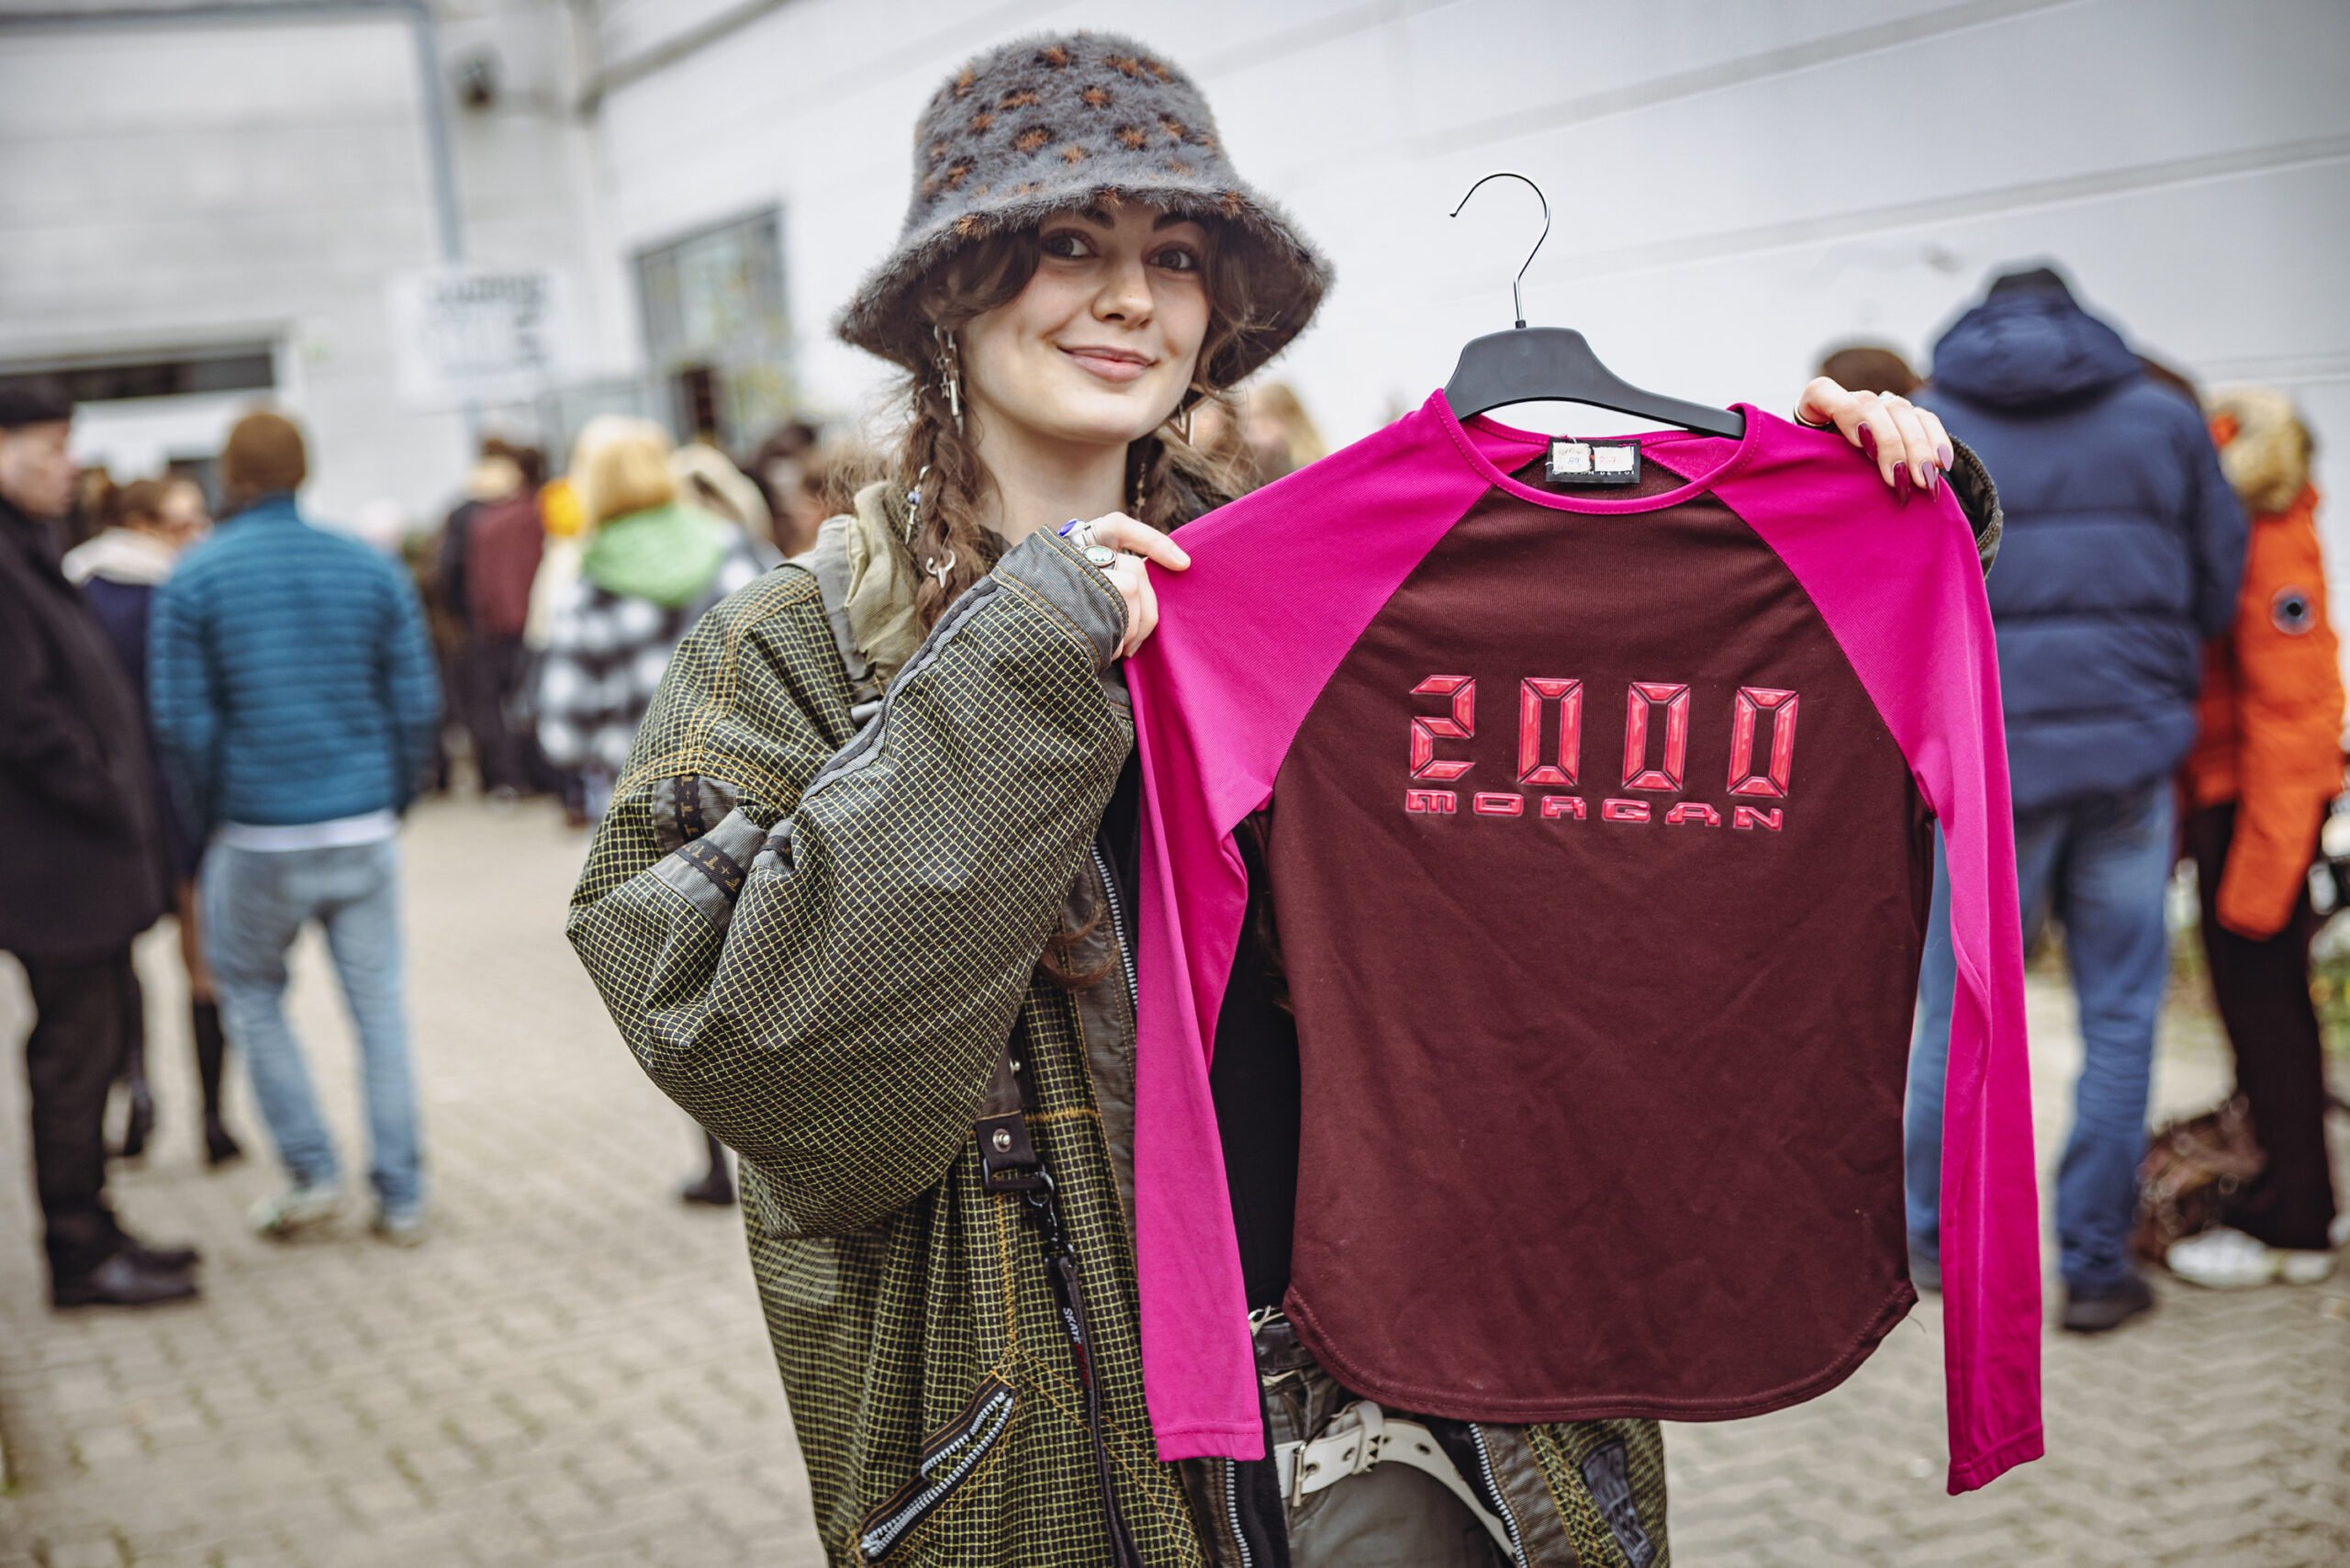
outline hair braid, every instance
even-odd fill
[[[915,608],[923,626],[933,626],[951,603],[990,570],[1002,551],[999,542],[979,521],[978,502],[987,480],[977,452],[959,430],[936,385],[922,381],[913,387],[912,418],[900,448],[898,470],[911,497],[906,544],[919,575]]]

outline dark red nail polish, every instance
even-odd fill
[[[1876,454],[1877,443],[1872,429],[1864,424],[1859,431],[1859,439],[1862,450],[1873,457]]]

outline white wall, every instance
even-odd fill
[[[832,409],[852,409],[880,384],[878,364],[830,339],[830,318],[895,236],[906,200],[913,116],[954,63],[1009,35],[1080,25],[1134,31],[1199,75],[1243,173],[1289,207],[1337,262],[1340,282],[1316,326],[1279,363],[1336,439],[1357,437],[1444,379],[1461,340],[1507,324],[1508,278],[1537,229],[1530,196],[1497,183],[1458,221],[1443,216],[1479,173],[1516,166],[1544,181],[1557,222],[1526,284],[1533,320],[1582,326],[1620,373],[1663,392],[1784,407],[1824,344],[1863,333],[1919,353],[1998,261],[2053,254],[2139,343],[2208,378],[2265,378],[2300,396],[2321,436],[2332,490],[2350,491],[2350,312],[2335,282],[2350,231],[2350,10],[2341,0],[1878,0],[1730,5],[1713,0],[1194,0],[1184,6],[1024,0],[790,0],[640,76],[631,63],[745,9],[733,0],[436,0],[444,54],[495,47],[504,90],[493,112],[452,111],[468,255],[487,263],[563,266],[588,303],[587,366],[623,375],[641,354],[630,255],[712,220],[779,200],[801,386]],[[75,351],[275,339],[319,448],[315,508],[341,516],[383,495],[420,514],[444,501],[464,465],[463,421],[392,401],[382,282],[437,257],[414,52],[404,23],[315,20],[0,32],[0,362]],[[618,82],[587,118],[575,111],[599,69]],[[2337,560],[2350,566],[2350,506],[2333,510]]]
[[[878,385],[878,365],[829,339],[830,318],[895,236],[904,208],[914,115],[961,58],[1007,36],[1074,25],[1132,32],[1196,73],[1243,174],[1285,205],[1336,261],[1339,282],[1315,327],[1277,364],[1337,441],[1359,436],[1442,382],[1465,338],[1508,326],[1508,280],[1539,227],[1529,195],[1497,182],[1457,221],[1444,216],[1478,174],[1514,166],[1545,184],[1556,224],[1525,286],[1532,321],[1582,326],[1615,369],[1662,392],[1785,408],[1825,344],[1865,334],[1919,357],[1998,262],[2053,255],[2135,342],[2204,377],[2271,380],[2304,400],[2335,493],[2350,491],[2350,311],[2339,282],[2350,223],[2350,8],[2337,0],[1783,0],[1765,6],[1656,0],[1639,6],[1533,0],[1195,0],[1188,5],[796,0],[607,96],[599,123],[614,238],[631,249],[766,200],[781,200],[802,386],[835,408],[854,407]],[[722,8],[613,0],[598,6],[606,64],[622,62]],[[2350,503],[2333,510],[2335,559],[2350,566]]]
[[[0,42],[0,140],[8,149],[0,224],[0,358],[99,348],[159,349],[218,340],[289,340],[300,364],[298,409],[314,432],[314,499],[331,513],[395,489],[401,471],[441,457],[455,437],[455,420],[383,420],[388,352],[380,300],[381,274],[432,259],[431,211],[408,28],[394,21],[253,27],[121,28],[6,36]]]
[[[465,422],[457,412],[414,412],[394,398],[384,288],[390,275],[440,261],[415,46],[406,20],[312,17],[0,31],[0,363],[111,350],[159,352],[231,341],[280,343],[280,397],[311,430],[313,480],[304,498],[317,516],[348,521],[367,503],[387,497],[413,520],[434,516],[456,488],[466,461]],[[490,113],[451,112],[467,258],[490,264],[561,264],[589,302],[584,359],[591,369],[627,368],[630,311],[610,243],[595,229],[593,143],[575,117],[568,9],[537,0],[453,0],[440,6],[445,52],[485,44],[498,49],[507,92]],[[194,400],[182,409],[93,409],[88,441],[103,439],[218,412]]]
[[[621,257],[605,226],[600,194],[603,182],[594,129],[577,114],[582,81],[571,7],[562,0],[436,0],[441,53],[452,65],[475,50],[488,50],[498,61],[499,90],[496,105],[483,111],[452,106],[451,119],[467,262],[492,266],[553,266],[564,274],[579,298],[582,339],[573,349],[583,379],[632,374],[638,364],[635,300]]]

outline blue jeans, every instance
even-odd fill
[[[385,1214],[396,1216],[421,1211],[425,1197],[416,1102],[402,993],[402,947],[398,916],[397,843],[389,839],[371,844],[308,849],[260,851],[217,844],[208,850],[200,877],[204,934],[227,1032],[243,1056],[259,1105],[287,1173],[298,1185],[338,1182],[340,1163],[314,1096],[303,1052],[283,1010],[287,953],[306,921],[322,924],[359,1043],[372,1152],[371,1181]]]
[[[2128,1248],[2136,1196],[2136,1172],[2146,1148],[2145,1123],[2155,1025],[2169,971],[2165,896],[2175,855],[2173,790],[2165,778],[2134,790],[2015,817],[2020,913],[2028,934],[2048,912],[2061,920],[2078,1005],[2085,1058],[2076,1088],[2075,1121],[2057,1179],[2057,1222],[2063,1278],[2073,1292],[2094,1295],[2112,1289],[2131,1269]],[[1955,965],[1948,925],[1948,869],[1938,840],[1933,901],[1921,970],[1918,1017],[1909,1066],[1905,1131],[1907,1222],[1912,1248],[1932,1256],[1938,1250],[1943,1103]]]

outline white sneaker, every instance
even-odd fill
[[[340,1207],[341,1194],[338,1185],[297,1185],[255,1204],[249,1212],[248,1220],[256,1233],[272,1239],[287,1240],[330,1220]]]
[[[401,1211],[379,1210],[370,1227],[373,1234],[380,1239],[400,1248],[415,1248],[426,1239],[428,1229],[426,1212],[420,1207]]]
[[[2322,1282],[2332,1274],[2336,1261],[2333,1251],[2287,1250],[2280,1253],[2279,1276],[2284,1282],[2294,1284],[2311,1284]]]
[[[2174,1275],[2213,1290],[2257,1287],[2275,1282],[2280,1271],[2279,1254],[2250,1236],[2232,1227],[2218,1226],[2176,1242],[2167,1249],[2164,1260]]]
[[[2299,1284],[2316,1283],[2331,1275],[2334,1260],[2331,1251],[2297,1251],[2271,1248],[2240,1230],[2220,1226],[2171,1245],[2164,1260],[2174,1275],[2210,1289],[2237,1289],[2255,1287],[2279,1281]]]

